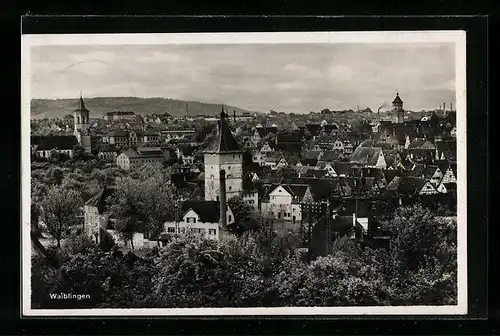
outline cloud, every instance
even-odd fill
[[[408,109],[431,108],[454,98],[455,69],[454,64],[454,46],[450,44],[384,44],[286,44],[278,45],[173,45],[65,46],[33,47],[32,52],[32,93],[34,97],[47,98],[76,97],[82,89],[86,95],[97,96],[109,95],[120,96],[165,97],[225,103],[259,111],[284,110],[303,112],[325,108],[356,108],[357,104],[375,109],[384,101],[392,100],[396,90],[400,91]]]

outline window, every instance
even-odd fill
[[[230,185],[229,188],[230,192],[232,189],[232,187]]]
[[[228,222],[231,222],[232,220],[232,216],[230,215],[228,215]]]
[[[216,229],[209,229],[208,231],[209,235],[216,235]]]
[[[175,227],[167,227],[167,233],[175,233]]]

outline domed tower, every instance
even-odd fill
[[[91,151],[90,131],[89,122],[89,110],[86,108],[81,93],[80,95],[79,104],[78,108],[74,110],[74,134],[77,138],[80,145],[84,148],[86,152],[90,153]]]
[[[243,151],[233,136],[227,122],[227,116],[223,108],[220,114],[220,119],[218,122],[217,135],[212,143],[204,150],[205,182],[205,200],[215,201],[219,199],[221,183],[220,178],[220,171],[224,170],[226,174],[225,179],[225,186],[227,199],[241,195],[243,190],[243,178],[242,174]]]
[[[403,102],[399,96],[399,92],[397,92],[396,96],[392,103],[393,107],[393,112],[396,113],[397,117],[397,123],[401,123],[404,121],[404,117]]]

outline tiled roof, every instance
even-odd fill
[[[327,171],[322,169],[309,169],[304,175],[304,177],[322,178],[323,178],[327,175]]]
[[[322,161],[330,162],[341,159],[343,156],[340,152],[336,151],[324,151],[319,160]]]
[[[383,150],[379,147],[357,147],[350,159],[351,162],[359,163],[374,166],[376,165],[380,154]]]
[[[220,202],[216,201],[196,200],[191,200],[183,202],[182,207],[182,211],[183,215],[187,213],[191,208],[200,218],[200,222],[211,223],[215,223],[219,222],[220,216]]]
[[[415,177],[401,176],[397,176],[387,185],[386,189],[389,191],[395,191],[399,194],[403,194],[412,195],[418,193],[422,188],[426,182],[426,180],[422,178]]]
[[[72,150],[75,145],[78,145],[78,139],[74,136],[62,136],[56,135],[58,136],[31,136],[31,146],[36,146],[36,150],[53,150],[51,149],[67,150],[71,149]]]

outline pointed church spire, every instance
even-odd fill
[[[75,111],[88,111],[88,110],[85,106],[82,95],[82,91],[80,89],[80,94],[79,105],[78,109]]]

